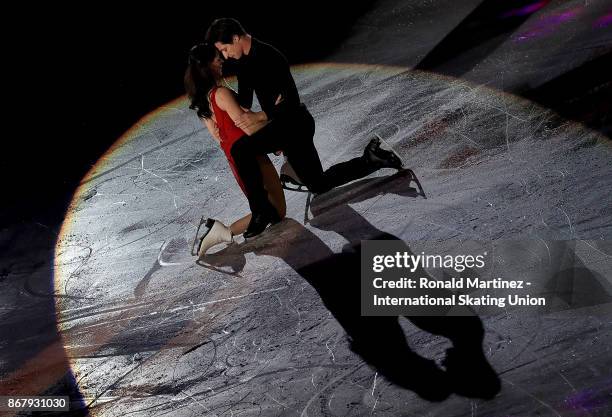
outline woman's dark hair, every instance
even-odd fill
[[[206,43],[194,45],[189,52],[188,66],[185,72],[184,81],[185,90],[191,102],[189,108],[195,110],[197,114],[200,118],[210,118],[212,115],[210,108],[209,97],[209,93],[216,85],[216,80],[210,64],[213,62],[218,53],[216,49],[213,45]]]
[[[236,19],[230,18],[219,18],[212,22],[207,31],[206,36],[206,41],[214,45],[214,43],[219,42],[226,44],[231,44],[234,35],[241,36],[246,35],[246,31]]]

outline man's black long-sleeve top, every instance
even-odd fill
[[[237,61],[238,101],[242,107],[251,108],[254,91],[262,109],[271,121],[289,109],[295,108],[300,105],[300,100],[294,80],[290,72],[288,62],[281,52],[272,46],[251,37],[252,41],[249,55],[244,55]],[[275,103],[280,94],[283,101],[276,106]]]

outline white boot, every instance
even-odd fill
[[[233,236],[231,231],[229,228],[219,221],[209,218],[206,223],[207,230],[200,239],[198,250],[198,256],[201,257],[205,254],[208,249],[220,243],[231,243],[233,240]]]

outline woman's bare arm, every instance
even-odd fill
[[[217,142],[220,143],[221,139],[219,134],[219,130],[217,125],[215,121],[211,118],[202,118],[202,120],[205,126],[206,126],[210,133]]]
[[[217,91],[215,97],[216,97],[217,105],[220,109],[227,112],[235,124],[246,111],[240,107],[232,92],[228,88],[220,87]],[[255,133],[267,124],[266,120],[261,122],[251,125],[242,129],[249,136]]]

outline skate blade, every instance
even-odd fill
[[[197,229],[193,240],[191,246],[190,252],[192,256],[198,256],[199,242],[199,233],[202,226],[206,221],[204,217],[205,216],[202,216],[197,227]]]
[[[280,179],[282,188],[290,191],[303,192],[308,192],[308,188],[303,184],[297,181],[293,178],[284,174],[280,174]]]
[[[203,225],[205,225],[208,219],[203,216],[202,216],[198,225],[193,241],[192,240],[191,250],[190,252],[192,256],[199,256],[199,250],[201,242],[203,238],[206,234],[205,232],[204,235],[200,236],[200,231]]]
[[[286,184],[287,183],[282,183],[282,188],[289,191],[300,192],[305,192],[303,193],[309,192],[308,188],[304,185],[298,186],[294,186]]]
[[[374,135],[378,140],[379,144],[381,142],[385,144],[388,149],[385,149],[393,153],[399,162],[400,164],[400,168],[396,168],[399,170],[406,169],[406,164],[402,157],[394,150],[392,146],[377,133],[374,133]]]

